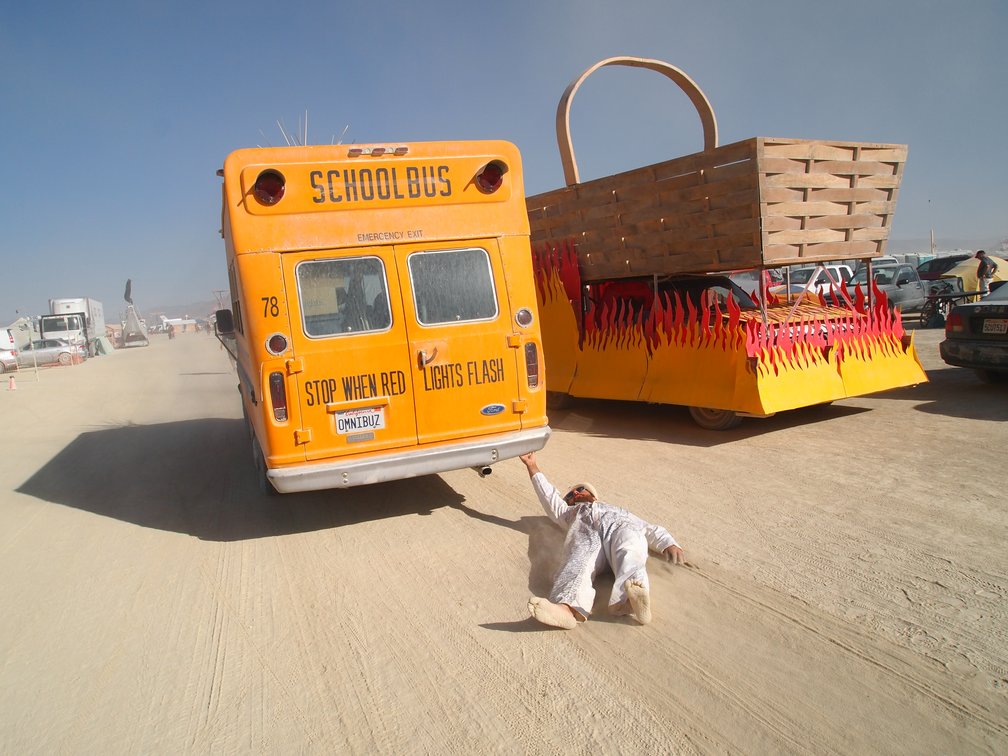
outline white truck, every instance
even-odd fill
[[[85,345],[91,355],[95,354],[95,343],[99,336],[105,336],[105,321],[102,303],[94,299],[85,297],[61,298],[50,299],[50,314],[41,316],[39,323],[40,337],[45,338],[60,338],[72,343]]]

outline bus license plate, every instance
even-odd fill
[[[1008,319],[986,319],[983,324],[982,332],[985,334],[1004,334],[1008,333]]]
[[[336,430],[338,434],[345,435],[367,431],[371,431],[385,428],[384,407],[372,407],[339,411],[335,412]]]

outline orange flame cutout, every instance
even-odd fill
[[[872,281],[872,307],[859,283],[854,289],[853,309],[839,304],[853,301],[845,283],[814,300],[823,304],[804,304],[788,319],[792,306],[768,291],[766,323],[758,309],[743,311],[734,297],[728,296],[724,312],[719,301],[704,292],[699,307],[687,296],[683,302],[678,291],[662,293],[652,301],[646,315],[628,299],[620,298],[603,303],[600,313],[582,318],[581,305],[582,281],[578,267],[575,243],[567,239],[557,247],[542,245],[532,251],[540,302],[551,301],[562,294],[569,301],[583,334],[582,348],[601,350],[607,347],[623,348],[643,344],[649,356],[663,345],[731,351],[743,349],[761,375],[778,374],[783,370],[797,370],[827,361],[835,351],[838,372],[848,356],[870,361],[877,355],[895,356],[906,353],[905,333],[897,310],[890,309],[885,293]],[[550,285],[555,273],[562,286],[562,293]],[[755,291],[750,296],[760,305]]]

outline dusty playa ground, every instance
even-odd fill
[[[9,753],[401,752],[406,753],[1006,753],[1008,747],[1008,518],[1004,481],[1008,392],[938,360],[939,331],[925,331],[917,339],[931,384],[786,414],[718,435],[698,430],[682,409],[587,401],[550,417],[555,434],[537,461],[558,485],[588,477],[608,497],[669,528],[685,548],[691,569],[650,558],[653,622],[644,627],[600,613],[610,584],[601,584],[595,617],[573,631],[548,630],[528,619],[527,598],[547,594],[563,536],[541,513],[520,461],[502,462],[485,481],[468,471],[349,490],[267,499],[256,490],[231,366],[211,336],[187,334],[74,366],[18,375],[16,391],[0,391],[4,432],[0,444],[0,750]]]

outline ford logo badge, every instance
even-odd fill
[[[485,416],[493,416],[502,413],[506,409],[504,404],[490,404],[483,407],[480,411],[481,414]]]

